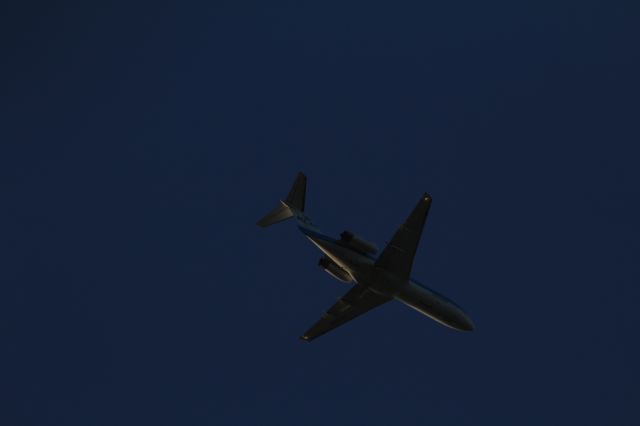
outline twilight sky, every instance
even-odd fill
[[[640,4],[632,1],[456,1],[448,2],[110,2],[5,2],[0,8],[1,87],[0,120],[0,336],[0,425],[449,425],[639,425],[640,175],[640,25]],[[434,200],[414,266],[414,277],[465,307],[477,326],[473,333],[455,332],[393,302],[307,345],[297,339],[347,288],[316,267],[320,255],[289,222],[263,231],[254,222],[284,197],[298,170],[308,174],[307,212],[322,229],[337,235],[346,228],[383,246],[425,190]]]

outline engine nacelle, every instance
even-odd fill
[[[329,258],[325,256],[320,259],[319,265],[323,270],[336,279],[345,283],[350,283],[354,280],[349,273],[339,266]]]
[[[348,231],[344,231],[341,235],[341,241],[343,242],[352,248],[363,253],[374,254],[378,252],[378,249],[376,245],[372,243],[355,236],[352,232]]]

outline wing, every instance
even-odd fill
[[[388,297],[379,295],[368,289],[368,287],[362,284],[357,284],[324,314],[321,319],[317,322],[301,336],[301,340],[310,341],[357,317],[378,306],[392,299]]]
[[[381,254],[376,262],[377,266],[392,272],[403,279],[409,279],[415,253],[421,236],[424,225],[431,203],[431,197],[425,193],[404,223],[399,228]]]

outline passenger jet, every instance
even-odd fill
[[[391,240],[377,257],[378,250],[375,245],[347,231],[342,232],[339,239],[335,239],[319,231],[304,212],[306,194],[307,178],[303,173],[299,173],[286,199],[277,207],[257,222],[259,227],[267,227],[287,219],[295,217],[299,229],[323,254],[319,262],[319,266],[337,280],[354,286],[313,325],[300,338],[306,341],[310,341],[363,314],[391,300],[396,300],[444,325],[460,331],[470,331],[474,329],[472,321],[462,309],[452,301],[412,279],[410,275],[415,254],[431,203],[431,197],[425,193],[421,198],[404,223],[398,229]]]

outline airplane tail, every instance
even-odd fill
[[[268,213],[257,222],[257,225],[261,227],[267,227],[277,223],[281,222],[294,216],[299,212],[300,213],[304,212],[306,193],[306,188],[307,178],[301,171],[297,176],[293,184],[285,201],[280,201],[281,205]]]

